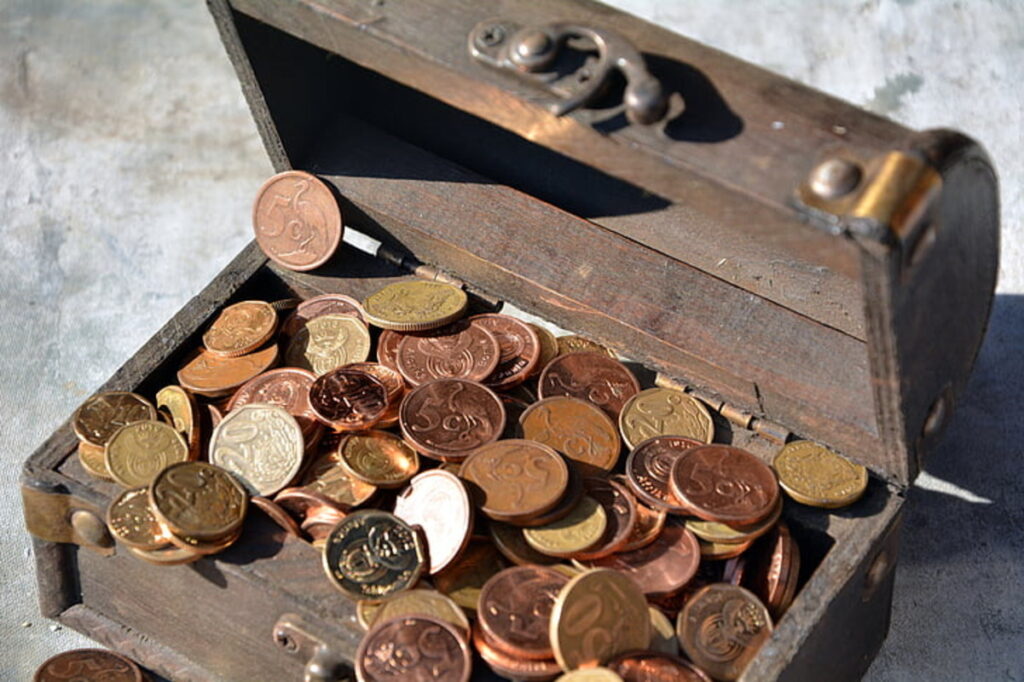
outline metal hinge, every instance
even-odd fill
[[[353,679],[352,670],[345,658],[330,647],[319,637],[312,633],[312,628],[300,615],[288,613],[281,616],[274,627],[273,638],[276,644],[292,655],[306,661],[304,678],[305,682],[331,682]]]
[[[695,388],[658,372],[655,382],[657,386],[685,392],[697,398],[732,424],[751,431],[768,440],[780,444],[784,444],[792,434],[790,430],[776,423],[762,418],[728,403],[708,393]]]
[[[49,542],[72,543],[89,549],[106,556],[114,554],[114,542],[104,521],[102,511],[70,494],[43,490],[26,483],[22,483],[21,490],[25,523],[27,529],[33,536]]]
[[[393,249],[382,242],[376,249],[376,257],[405,270],[418,277],[432,281],[437,281],[453,285],[472,293],[474,297],[481,299],[488,307],[494,310],[500,310],[503,305],[503,301],[478,290],[460,279],[434,266],[419,261],[408,254]]]

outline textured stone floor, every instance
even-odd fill
[[[71,0],[0,0],[0,445],[0,526],[4,540],[0,554],[0,680],[25,680],[48,655],[89,642],[42,619],[37,613],[29,543],[23,532],[16,484],[21,462],[76,406],[214,275],[249,239],[248,213],[253,192],[271,171],[229,65],[201,2],[178,0],[78,2]],[[968,131],[988,146],[1002,177],[1003,251],[999,291],[989,333],[972,382],[947,439],[910,494],[891,633],[868,680],[1024,680],[1024,486],[1021,479],[1024,427],[1018,411],[1024,391],[1024,162],[1021,155],[1024,120],[1024,4],[1012,0],[936,1],[718,0],[619,0],[617,4],[690,36],[915,127],[950,126]]]

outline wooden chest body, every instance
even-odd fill
[[[348,223],[385,243],[381,259],[346,246],[330,265],[306,275],[279,270],[252,244],[109,381],[106,387],[151,393],[169,381],[213,313],[230,299],[282,297],[336,291],[361,297],[393,278],[416,276],[394,263],[428,263],[461,279],[485,301],[503,300],[609,345],[631,359],[685,383],[722,407],[721,421],[730,441],[768,458],[786,431],[824,442],[873,469],[867,497],[851,510],[829,513],[789,504],[785,511],[807,565],[799,596],[743,680],[856,679],[866,669],[886,634],[904,492],[948,417],[970,370],[987,318],[996,270],[997,208],[994,174],[976,144],[954,133],[915,133],[591,2],[403,3],[396,8],[367,2],[213,0],[210,4],[276,167],[309,169],[338,187]],[[323,666],[352,656],[361,634],[351,604],[324,579],[316,550],[270,526],[249,529],[231,550],[183,568],[153,568],[95,542],[84,512],[102,513],[115,488],[87,476],[73,456],[75,437],[66,424],[25,464],[26,517],[35,539],[42,611],[174,679],[299,679],[311,659]],[[554,117],[531,85],[470,61],[465,42],[477,23],[495,16],[526,26],[563,19],[615,29],[637,44],[652,70],[686,102],[662,124],[640,128],[612,106]],[[807,178],[818,163],[832,157],[856,160],[865,168],[864,188],[852,203],[807,201]]]

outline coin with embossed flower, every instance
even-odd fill
[[[259,403],[252,403],[231,411],[216,428],[210,442],[209,461],[236,475],[251,494],[269,496],[286,486],[297,474],[303,461],[304,445],[301,429],[293,416],[281,407]]]
[[[224,307],[202,337],[203,344],[207,351],[220,356],[233,357],[246,354],[256,350],[272,337],[277,327],[278,315],[272,305],[264,301],[243,301]]]
[[[107,444],[105,451],[105,465],[115,481],[124,486],[130,488],[148,485],[158,473],[166,467],[177,462],[183,462],[189,459],[189,449],[180,433],[167,424],[159,421],[141,421],[127,424],[113,434]]]

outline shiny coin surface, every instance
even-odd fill
[[[151,403],[137,394],[128,392],[105,392],[91,396],[78,408],[72,417],[72,426],[77,438],[94,446],[103,447],[114,433],[123,426],[133,422],[157,420],[157,412]]]
[[[548,364],[540,376],[538,387],[539,397],[544,398],[559,395],[570,396],[591,402],[601,408],[611,419],[616,420],[626,402],[640,391],[640,385],[633,373],[623,364],[604,353],[581,351],[559,356]]]
[[[253,226],[257,243],[269,258],[283,267],[297,271],[312,270],[326,263],[337,249],[342,237],[343,223],[339,206],[331,190],[323,182],[307,172],[294,170],[277,174],[267,180],[258,191],[253,209]]]
[[[466,636],[448,622],[431,617],[418,615],[398,618],[376,623],[363,638],[355,657],[356,676],[359,682],[425,682],[434,680],[450,682],[467,682],[470,676],[472,660]]]
[[[372,430],[350,434],[342,439],[338,447],[339,459],[348,472],[361,481],[382,488],[393,488],[401,486],[416,474],[419,468],[419,459],[416,451],[400,438],[385,431]]]
[[[192,563],[203,557],[203,554],[176,546],[170,545],[161,549],[148,551],[129,547],[128,552],[133,556],[141,560],[154,565],[163,566],[171,566]]]
[[[597,352],[605,354],[611,357],[615,357],[614,353],[604,346],[596,342],[581,336],[575,335],[565,335],[556,338],[559,355],[582,351],[589,352]]]
[[[770,515],[778,502],[779,488],[774,471],[755,456],[741,449],[723,445],[710,445],[685,451],[672,466],[671,487],[673,493],[692,514],[706,520],[742,525],[754,524]]]
[[[696,574],[700,560],[700,548],[696,537],[679,522],[671,522],[666,524],[660,535],[650,545],[631,552],[623,552],[588,562],[591,566],[616,570],[632,578],[645,595],[658,596],[671,594],[683,589]]]
[[[600,540],[590,548],[574,554],[573,558],[581,560],[597,559],[620,551],[628,540],[635,524],[637,512],[636,503],[632,493],[623,485],[613,480],[597,477],[584,479],[583,483],[587,495],[599,503],[605,511],[607,522],[605,530]]]
[[[768,611],[756,596],[744,588],[723,583],[714,583],[696,592],[681,612],[677,625],[677,634],[684,652],[697,665],[717,680],[736,680],[764,642],[770,637],[773,627]]]
[[[354,599],[380,599],[413,586],[419,578],[426,564],[425,551],[420,537],[413,528],[390,513],[376,510],[360,510],[350,514],[337,524],[327,537],[323,555],[323,565],[331,581],[343,592]]]
[[[534,375],[539,374],[554,358],[558,356],[558,343],[556,338],[552,332],[542,326],[531,323],[527,323],[534,331],[537,334],[540,346],[540,357],[537,365],[534,370]]]
[[[304,442],[301,430],[295,418],[283,408],[271,404],[253,403],[231,410],[216,428],[211,438],[208,461],[236,475],[251,494],[265,496],[272,495],[286,486],[295,478],[302,464],[304,453]]]
[[[565,396],[555,396],[535,403],[523,413],[520,420],[525,438],[546,444],[567,457],[575,463],[583,476],[600,476],[611,470],[618,460],[622,443],[612,421],[598,406],[579,399]]]
[[[839,508],[853,503],[864,494],[868,483],[867,469],[816,443],[809,441],[795,441],[785,445],[775,457],[772,465],[778,475],[779,484],[788,495],[799,503],[822,508]]]
[[[605,509],[592,497],[584,495],[574,509],[565,517],[549,524],[525,529],[524,536],[529,545],[538,551],[552,556],[569,557],[593,547],[601,541],[608,523]]]
[[[556,660],[563,670],[572,670],[585,665],[602,664],[621,653],[646,647],[650,640],[650,621],[647,604],[641,591],[632,579],[613,570],[597,569],[582,573],[571,579],[561,590],[552,613],[550,636]]]
[[[506,418],[502,402],[492,390],[478,383],[460,379],[438,379],[419,386],[409,392],[403,400],[399,410],[401,430],[404,438],[423,455],[448,461],[463,459],[475,450],[498,439],[503,432]]]
[[[679,656],[653,651],[623,653],[608,663],[608,668],[614,671],[626,682],[712,682],[711,678],[699,668]]]
[[[451,598],[461,607],[468,610],[472,614],[477,612],[481,590],[490,578],[505,567],[501,556],[491,543],[471,541],[463,554],[443,571],[433,576],[433,580],[437,589]]]
[[[390,330],[382,330],[378,338],[376,352],[376,357],[378,362],[383,365],[397,371],[397,360],[396,358],[399,345],[406,336],[406,334]]]
[[[325,314],[341,314],[356,317],[365,322],[365,314],[360,303],[351,297],[340,294],[324,294],[301,301],[282,326],[282,334],[289,337],[293,336],[310,320]]]
[[[406,385],[405,381],[399,372],[380,363],[370,362],[360,362],[347,365],[347,369],[353,369],[365,372],[379,379],[384,385],[386,390],[388,406],[385,414],[377,424],[378,428],[390,428],[398,423],[398,411],[400,403],[406,392]]]
[[[224,307],[202,337],[203,344],[207,351],[214,354],[229,357],[233,357],[253,352],[270,339],[276,330],[278,320],[277,311],[266,301],[243,301]]]
[[[772,529],[779,520],[783,507],[782,496],[779,496],[772,512],[763,520],[751,525],[729,525],[717,522],[691,518],[686,520],[686,527],[692,531],[699,539],[712,543],[733,544],[746,543],[763,535]]]
[[[220,397],[229,395],[246,382],[274,366],[278,360],[278,348],[276,344],[270,344],[262,349],[249,354],[230,358],[219,356],[202,350],[195,355],[178,371],[177,376],[180,385],[191,392],[208,397]]]
[[[111,535],[129,547],[134,547],[145,550],[155,550],[168,545],[169,539],[150,508],[147,489],[141,487],[124,491],[112,501],[107,510],[106,519]]]
[[[709,444],[714,436],[713,422],[706,406],[694,397],[682,392],[665,388],[656,387],[644,390],[629,399],[619,415],[619,428],[628,447],[633,448],[643,441],[653,437],[665,435],[686,437]]]
[[[704,445],[701,441],[675,436],[657,436],[639,443],[626,459],[625,473],[631,489],[644,502],[656,508],[677,514],[687,514],[688,510],[675,496],[671,491],[670,481],[672,468],[676,460],[686,451]]]
[[[105,458],[105,448],[102,446],[96,446],[84,441],[79,441],[77,448],[77,454],[82,467],[91,475],[106,480],[113,480],[106,465]]]
[[[511,439],[494,442],[478,448],[462,463],[459,476],[470,484],[482,512],[494,520],[513,522],[525,518],[534,518],[554,508],[565,493],[569,479],[569,470],[565,461],[551,448],[533,441]]]
[[[490,578],[481,591],[478,618],[479,624],[492,644],[514,657],[529,659],[547,659],[553,657],[549,633],[551,614],[558,594],[569,580],[563,573],[537,566],[516,566],[501,571]]]
[[[253,403],[273,405],[283,408],[297,420],[305,438],[309,439],[320,427],[309,401],[309,391],[316,377],[311,371],[293,367],[285,367],[265,372],[247,382],[236,391],[227,405],[228,412]]]
[[[468,297],[462,289],[449,284],[419,280],[391,283],[368,297],[363,303],[368,322],[380,328],[398,331],[420,331],[438,328],[461,317],[468,304]]]
[[[745,572],[743,584],[759,595],[774,618],[778,619],[787,610],[795,595],[800,571],[800,551],[788,527],[784,522],[780,522],[772,533],[761,539],[752,551],[754,560],[750,571]]]
[[[604,667],[599,666],[578,669],[564,673],[557,678],[556,682],[622,682],[622,678],[616,672]]]
[[[656,539],[661,532],[666,522],[667,512],[663,510],[655,510],[638,502],[636,522],[631,533],[626,542],[619,551],[626,552],[637,550],[650,544]]]
[[[330,371],[319,377],[310,388],[310,404],[318,418],[325,424],[339,431],[357,431],[369,428],[378,422],[386,412],[388,404],[386,388],[380,380],[366,372],[343,367]]]
[[[463,609],[448,597],[434,590],[424,589],[411,589],[392,595],[375,606],[368,622],[368,629],[377,623],[401,617],[425,615],[451,624],[468,637],[471,630],[470,623]]]
[[[226,549],[237,541],[240,536],[241,531],[240,529],[230,535],[220,539],[210,541],[200,540],[172,533],[168,533],[167,537],[172,545],[178,548],[199,554],[204,556],[218,553]]]
[[[187,461],[189,457],[189,448],[181,434],[168,424],[158,421],[141,421],[128,424],[122,427],[110,437],[105,450],[105,462],[107,469],[116,482],[128,488],[147,486],[161,470],[173,463]]]
[[[405,336],[398,345],[395,360],[398,370],[410,385],[417,386],[431,380],[441,378],[458,378],[480,382],[490,375],[497,365],[500,357],[500,349],[496,336],[486,329],[463,320],[429,332]]]
[[[173,533],[200,541],[217,541],[231,535],[241,528],[247,509],[248,496],[239,482],[228,472],[216,466],[202,462],[185,462],[169,466],[157,475],[149,489],[149,503],[154,515],[162,525]]]
[[[37,670],[33,678],[34,682],[143,682],[145,678],[140,668],[130,659],[110,651],[95,649],[78,649],[57,654],[45,661]]]
[[[329,371],[352,363],[365,361],[369,356],[371,341],[368,329],[362,321],[354,316],[334,313],[320,316],[310,320],[293,335],[286,352],[285,360],[288,365],[310,370],[319,377]]]
[[[528,682],[548,682],[560,673],[561,669],[552,658],[542,659],[528,659],[512,656],[494,645],[483,632],[478,623],[473,628],[473,644],[481,657],[496,674],[510,679]]]
[[[741,555],[753,544],[753,540],[741,543],[716,543],[698,539],[702,559],[713,561],[724,561]]]
[[[394,513],[408,524],[422,528],[427,544],[429,559],[429,573],[436,573],[448,566],[461,554],[469,541],[473,526],[473,508],[465,487],[457,476],[438,469],[415,475],[395,500]]]
[[[200,443],[200,428],[199,417],[195,401],[190,393],[178,385],[172,385],[162,388],[156,395],[156,403],[159,408],[166,409],[171,418],[171,424],[185,439],[189,447],[191,458],[195,459],[199,455]]]
[[[341,457],[336,447],[325,452],[312,462],[302,479],[302,485],[310,491],[321,494],[332,500],[345,510],[360,506],[371,498],[377,490],[376,486],[369,484],[353,475],[341,462]]]
[[[500,351],[499,361],[491,374],[484,379],[483,383],[497,390],[504,390],[520,384],[533,373],[540,359],[540,341],[535,331],[526,323],[511,316],[495,313],[478,314],[470,318],[471,324],[491,332],[497,340]]]

